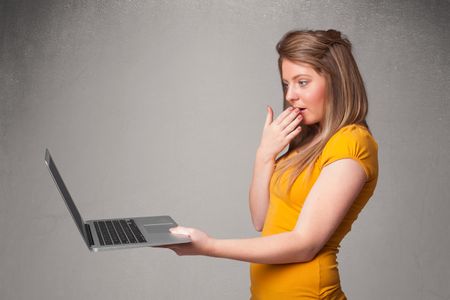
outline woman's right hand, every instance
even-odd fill
[[[298,108],[289,107],[284,111],[273,121],[273,111],[271,107],[267,105],[267,114],[260,145],[257,152],[259,156],[265,160],[275,160],[278,154],[301,132],[301,128],[299,125],[302,120],[302,116]]]

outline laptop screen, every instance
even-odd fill
[[[65,185],[60,175],[52,158],[48,149],[46,149],[45,161],[54,180],[63,198],[65,203],[71,214],[76,224],[86,243],[88,247],[90,247],[84,225],[85,224],[79,212],[72,199],[70,194]]]

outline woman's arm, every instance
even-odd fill
[[[270,106],[267,109],[267,114],[260,145],[257,151],[254,165],[253,176],[249,191],[249,204],[253,225],[257,231],[262,231],[269,203],[269,185],[274,169],[276,156],[287,146],[294,137],[300,133],[300,127],[297,127],[302,119],[298,115],[298,111],[287,108],[277,119],[273,121],[273,112]]]
[[[171,231],[176,234],[186,234],[190,236],[193,242],[188,244],[168,246],[179,255],[203,255],[226,258],[256,263],[275,264],[303,262],[311,260],[322,248],[329,239],[341,222],[367,180],[365,172],[358,162],[352,159],[341,159],[323,168],[316,182],[308,195],[294,231],[269,236],[247,239],[239,239],[221,240],[210,238],[204,233],[196,229],[180,227],[175,228]]]
[[[256,157],[254,165],[253,176],[249,192],[249,204],[252,220],[254,226],[257,231],[261,231],[262,230],[266,215],[269,204],[269,188],[270,180],[272,176],[275,165],[275,159],[268,157],[264,157],[262,153],[258,150]]]

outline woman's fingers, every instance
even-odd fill
[[[270,125],[272,123],[273,119],[273,111],[271,107],[269,106],[267,106],[267,114],[265,123],[264,127],[266,127]]]
[[[283,133],[287,135],[294,130],[299,125],[303,118],[302,115],[297,115],[291,122],[286,125],[286,126],[282,131]]]
[[[172,228],[169,229],[171,233],[175,234],[186,235],[188,236],[192,234],[192,229],[190,228],[179,226]]]
[[[299,109],[294,109],[290,114],[286,116],[280,124],[281,130],[283,130],[293,122],[294,122],[299,115],[300,113]]]
[[[302,119],[303,118],[298,108],[294,108],[290,107],[281,114],[280,115],[274,122],[274,124],[279,125],[277,126],[282,134],[286,136],[291,132],[298,126]]]
[[[299,117],[299,110],[291,107],[282,112],[274,121],[273,118],[273,109],[268,105],[266,120],[259,148],[260,153],[263,153],[263,156],[275,158],[287,145],[290,142],[291,136],[287,136],[295,130],[297,135],[300,131],[296,131],[296,127],[298,126],[302,119],[296,117]]]
[[[274,121],[274,123],[278,125],[282,124],[283,121],[294,112],[294,108],[293,107],[289,107],[280,114]]]
[[[297,126],[294,130],[287,135],[286,138],[289,142],[297,136],[301,131],[301,127],[299,126]]]

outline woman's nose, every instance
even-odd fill
[[[289,86],[286,91],[285,97],[286,101],[290,103],[291,104],[297,100],[299,99],[299,95],[295,88],[295,86]]]

